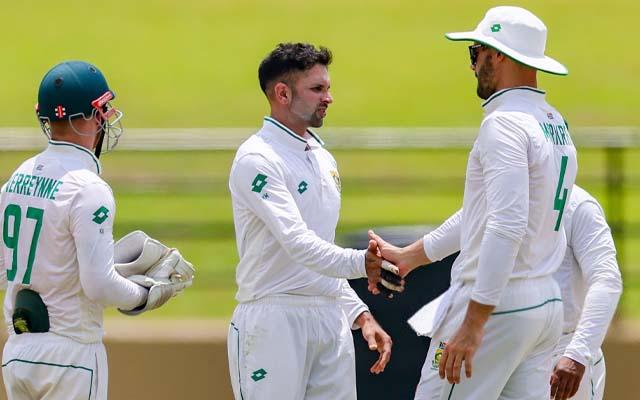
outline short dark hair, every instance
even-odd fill
[[[279,43],[273,51],[267,55],[260,64],[258,71],[258,75],[261,89],[266,95],[267,86],[272,82],[286,75],[296,72],[300,72],[308,70],[318,64],[328,66],[332,61],[332,53],[328,48],[320,46],[318,49],[313,44],[304,43]]]

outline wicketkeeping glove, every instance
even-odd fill
[[[394,294],[404,292],[404,283],[402,278],[399,274],[398,268],[394,265],[383,259],[381,267],[381,281],[376,285],[382,294],[386,297],[390,299],[394,297]]]
[[[144,275],[134,275],[128,278],[129,280],[149,289],[147,301],[144,305],[138,307],[132,310],[124,310],[118,309],[121,313],[132,316],[155,309],[163,305],[173,297],[181,293],[186,288],[192,285],[192,281],[179,281],[173,282],[167,279],[157,280]]]
[[[146,271],[144,275],[154,279],[168,279],[172,282],[183,282],[192,281],[194,276],[195,270],[192,265],[192,264],[185,260],[177,249],[170,249],[168,253]]]
[[[138,230],[128,234],[116,242],[114,248],[114,266],[117,272],[124,277],[140,274],[144,274],[153,266],[171,251],[168,247],[156,240],[151,238],[145,233]]]
[[[124,277],[128,278],[134,275],[145,275],[152,278],[161,280],[167,279],[173,282],[181,281],[179,282],[192,281],[195,271],[191,263],[185,260],[177,249],[171,249],[158,241],[149,237],[147,234],[141,231],[135,231],[130,233],[116,242],[114,249],[114,267],[118,273]]]

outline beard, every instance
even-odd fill
[[[300,101],[298,101],[294,94],[293,100],[291,104],[290,109],[291,113],[295,115],[309,127],[318,128],[323,126],[323,121],[326,114],[326,106],[318,106],[312,110],[308,110],[308,106],[306,106]]]
[[[324,117],[319,115],[321,111],[317,110],[311,114],[311,115],[308,121],[309,125],[312,127],[317,128],[322,127],[324,119]]]
[[[492,95],[496,92],[496,88],[493,82],[494,74],[494,70],[492,64],[488,61],[490,60],[486,60],[480,67],[477,76],[477,88],[476,92],[479,98],[486,100]]]

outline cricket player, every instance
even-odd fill
[[[384,258],[392,262],[405,274],[418,266],[440,259],[461,250],[452,268],[450,288],[441,300],[429,335],[432,339],[415,399],[444,399],[486,400],[497,399],[538,400],[548,398],[550,389],[549,376],[552,351],[562,332],[562,310],[560,289],[553,277],[565,255],[566,241],[562,223],[577,171],[576,153],[566,122],[560,113],[545,101],[545,92],[537,88],[536,70],[565,75],[568,69],[544,54],[547,30],[543,22],[527,10],[515,7],[497,7],[489,10],[474,32],[447,33],[448,39],[470,41],[471,67],[477,79],[477,94],[483,101],[484,117],[468,160],[462,209],[449,218],[440,228],[404,249],[395,248],[371,232]]]
[[[564,311],[564,320],[562,336],[553,353],[553,372],[551,378],[551,399],[562,400],[570,398],[578,400],[601,400],[604,394],[605,374],[605,364],[601,346],[614,313],[622,291],[622,281],[616,258],[616,249],[601,206],[589,193],[576,185],[573,190],[565,212],[564,221],[568,245],[564,259],[559,269],[554,275],[561,288]]]
[[[98,158],[102,150],[112,150],[122,132],[120,121],[122,113],[111,105],[114,95],[101,72],[93,65],[79,61],[69,61],[54,66],[44,77],[39,88],[37,114],[44,132],[49,139],[48,148],[22,163],[2,187],[0,193],[0,226],[3,232],[0,247],[0,268],[5,289],[4,312],[9,335],[3,351],[2,372],[8,400],[44,399],[48,400],[107,399],[108,368],[103,342],[103,307],[111,305],[133,314],[158,307],[186,286],[183,282],[158,281],[144,287],[119,275],[114,266],[113,222],[115,215],[114,197],[108,184],[100,178],[101,166]]]
[[[261,62],[258,73],[260,85],[269,102],[271,114],[265,118],[261,129],[240,146],[232,165],[229,182],[231,192],[237,244],[240,260],[236,271],[238,305],[233,314],[228,337],[228,355],[231,380],[236,400],[356,400],[354,347],[350,329],[360,328],[371,350],[377,350],[381,355],[370,371],[377,374],[383,371],[391,355],[391,339],[372,317],[367,307],[350,287],[345,278],[368,277],[372,291],[379,279],[382,260],[376,254],[375,242],[371,241],[368,250],[343,249],[333,244],[339,214],[341,184],[336,163],[320,138],[310,127],[320,127],[332,101],[328,68],[333,56],[328,49],[303,43],[281,43]]]

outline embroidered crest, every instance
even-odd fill
[[[338,191],[339,192],[341,192],[341,180],[339,174],[337,170],[331,170],[330,173],[333,179],[335,184]]]
[[[434,357],[432,361],[432,370],[438,370],[439,368],[440,361],[444,350],[446,346],[446,342],[440,342],[438,347],[436,350]]]

